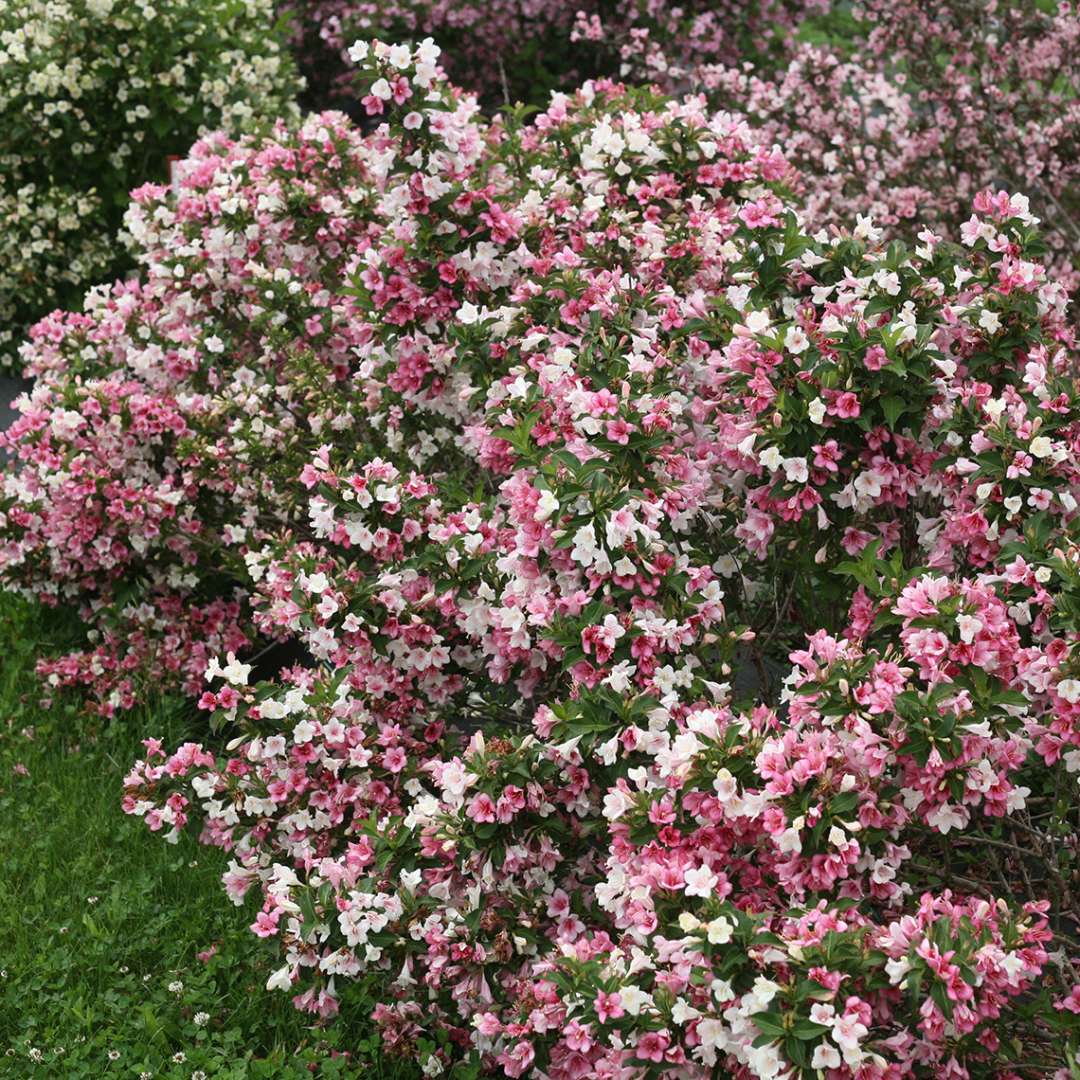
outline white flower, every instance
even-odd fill
[[[744,1004],[748,1007],[753,1008],[754,1012],[765,1010],[781,989],[780,985],[762,976],[758,976],[749,992],[744,999]]]
[[[605,794],[603,802],[603,816],[610,821],[615,821],[633,806],[633,800],[628,793],[618,788],[612,788]]]
[[[1071,704],[1075,704],[1080,698],[1080,681],[1071,678],[1062,680],[1056,685],[1056,691],[1059,697]]]
[[[857,1017],[851,1014],[846,1014],[839,1019],[834,1026],[832,1036],[835,1041],[844,1051],[845,1061],[850,1065],[855,1063],[862,1058],[863,1054],[859,1047],[859,1042],[868,1032],[868,1028],[858,1021]]]
[[[625,659],[617,663],[603,682],[617,693],[624,693],[631,684],[631,680],[636,671],[636,665]]]
[[[771,324],[771,319],[768,313],[764,311],[753,311],[747,316],[746,323],[747,328],[754,334],[760,334],[767,330]]]
[[[651,996],[635,985],[629,984],[619,988],[620,1000],[627,1013],[633,1016],[639,1015],[643,1007],[653,1002]]]
[[[297,723],[293,729],[293,742],[298,745],[306,744],[311,741],[316,732],[316,728],[310,722],[305,719]]]
[[[418,61],[426,65],[432,65],[436,63],[441,53],[441,49],[434,41],[431,37],[426,37],[417,48],[416,55]]]
[[[450,797],[460,797],[469,785],[476,777],[471,774],[467,773],[463,765],[456,761],[451,761],[442,770],[439,782],[442,789]]]
[[[534,521],[539,522],[547,521],[559,508],[559,503],[554,493],[549,490],[544,490],[541,494],[540,498],[533,516]]]
[[[809,404],[808,411],[810,421],[816,425],[821,425],[826,414],[826,406],[821,398],[816,398]]]
[[[859,474],[854,481],[855,490],[861,497],[873,499],[881,494],[883,476],[872,469]]]
[[[288,990],[292,982],[292,970],[289,964],[271,973],[266,985],[266,990],[273,990],[277,989]]]
[[[782,853],[793,852],[801,852],[802,848],[801,835],[800,830],[794,827],[790,827],[781,833],[777,839],[777,848]]]
[[[1032,440],[1029,448],[1031,455],[1036,458],[1044,458],[1050,456],[1053,451],[1053,446],[1051,440],[1045,436],[1038,436]]]
[[[874,275],[874,282],[885,292],[891,296],[895,296],[899,294],[901,286],[899,277],[896,273],[880,269]]]
[[[723,916],[719,916],[707,924],[707,939],[712,944],[726,944],[731,940],[734,929],[732,923]]]
[[[947,834],[952,828],[961,829],[967,825],[969,818],[968,812],[962,807],[956,807],[947,802],[938,807],[927,816],[927,823],[943,834]]]
[[[681,998],[677,1000],[672,1008],[672,1018],[674,1022],[680,1025],[684,1025],[688,1022],[700,1017],[701,1013],[688,1004]]]
[[[815,1048],[810,1067],[818,1070],[839,1068],[842,1063],[841,1055],[835,1047],[824,1041]]]
[[[328,588],[329,582],[325,573],[318,572],[312,575],[302,575],[301,582],[310,594],[320,594]]]
[[[466,301],[460,305],[457,314],[458,321],[464,324],[469,325],[475,324],[480,319],[480,309],[470,302]]]
[[[890,981],[894,985],[899,985],[905,978],[910,968],[910,962],[907,956],[901,956],[900,958],[887,960],[885,964],[885,969]]]
[[[246,685],[253,665],[240,663],[233,652],[229,652],[227,656],[227,666],[221,671],[224,677],[231,685]]]
[[[570,556],[584,567],[591,566],[596,559],[597,551],[596,535],[592,525],[583,525],[574,533],[574,544]]]
[[[780,467],[782,460],[780,449],[774,446],[770,446],[759,454],[758,459],[759,463],[770,471],[775,471]]]
[[[859,239],[864,239],[872,243],[876,243],[880,239],[882,234],[881,230],[874,227],[872,219],[869,215],[856,214],[857,223],[852,235]]]
[[[737,286],[733,285],[726,288],[726,295],[729,302],[740,312],[745,309],[751,290],[750,285],[745,285]]]
[[[687,896],[709,897],[713,892],[718,882],[717,876],[706,866],[689,870],[684,874],[684,888]]]
[[[1021,786],[1011,789],[1007,796],[1006,807],[1009,813],[1012,813],[1025,808],[1027,798],[1031,793],[1031,789],[1025,786]]]
[[[788,351],[796,354],[800,354],[808,348],[810,343],[808,338],[800,326],[792,326],[786,331],[784,342],[785,347]]]
[[[804,458],[788,458],[783,460],[782,464],[788,481],[794,483],[805,483],[808,478],[808,467]]]

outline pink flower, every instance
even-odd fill
[[[275,935],[278,931],[278,921],[279,915],[278,911],[268,912],[264,910],[259,912],[256,917],[255,921],[250,928],[257,936],[264,938]]]
[[[858,399],[853,392],[844,392],[837,397],[830,406],[828,411],[842,418],[849,419],[857,418],[860,414],[860,407]]]
[[[671,1041],[669,1035],[665,1032],[648,1032],[640,1036],[635,1047],[636,1056],[646,1061],[659,1062],[664,1060],[665,1053]]]
[[[496,809],[495,804],[489,795],[485,793],[479,793],[470,800],[467,811],[470,818],[479,823],[496,821]]]
[[[885,349],[879,345],[874,345],[866,350],[863,358],[863,362],[866,368],[871,371],[877,371],[884,367],[888,361],[887,355]]]
[[[526,1040],[519,1040],[508,1050],[499,1055],[499,1062],[506,1075],[513,1078],[522,1077],[531,1065],[535,1057],[535,1053],[532,1044]]]
[[[606,1023],[610,1019],[618,1019],[624,1015],[624,1011],[618,991],[608,993],[600,990],[595,998],[594,1005],[597,1015],[602,1023]]]
[[[404,749],[399,746],[395,746],[388,749],[382,756],[382,765],[388,771],[395,774],[401,772],[407,764],[407,755]]]

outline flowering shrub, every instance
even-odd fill
[[[447,50],[448,73],[492,103],[519,98],[544,107],[550,90],[571,88],[582,74],[613,74],[658,85],[668,91],[703,90],[714,105],[744,114],[767,141],[778,141],[805,178],[799,194],[813,222],[853,225],[857,214],[872,215],[885,225],[910,227],[912,236],[924,224],[956,233],[978,191],[1001,184],[1029,192],[1046,223],[1042,234],[1052,250],[1054,275],[1072,291],[1076,291],[1080,210],[1076,204],[1080,19],[1076,5],[985,1],[957,4],[866,0],[852,7],[815,2],[684,5],[633,2],[478,6],[411,2],[391,5],[326,0],[297,12],[296,30],[323,43],[305,66],[317,80],[338,57],[338,87],[349,86],[339,60],[355,36],[413,38],[431,33]]]
[[[0,356],[9,364],[26,326],[52,309],[76,301],[88,286],[129,265],[117,236],[129,189],[146,180],[167,177],[167,155],[184,153],[199,133],[222,127],[230,129],[289,111],[297,85],[291,63],[271,29],[273,22],[269,0],[255,0],[239,5],[219,0],[199,0],[155,6],[140,0],[19,0],[0,11],[0,213],[4,222],[0,279]]]
[[[1029,192],[1046,223],[1044,238],[1054,253],[1054,274],[1073,292],[1078,286],[1080,211],[1077,201],[1080,67],[1080,11],[1074,3],[1040,4],[986,0],[957,4],[929,4],[914,0],[863,0],[849,13],[833,12],[822,22],[827,31],[791,48],[786,66],[771,70],[742,63],[700,64],[694,79],[718,103],[746,112],[769,138],[779,139],[808,178],[804,192],[808,213],[816,220],[850,220],[859,212],[891,225],[934,225],[956,232],[978,191],[1001,184]]]
[[[416,40],[430,34],[441,47],[449,77],[477,93],[485,103],[531,102],[544,107],[551,91],[571,89],[585,75],[627,73],[672,87],[701,64],[724,64],[782,58],[785,37],[805,11],[819,9],[821,0],[735,0],[673,4],[656,0],[532,0],[525,4],[506,0],[485,4],[445,0],[317,0],[309,4],[289,3],[293,41],[307,80],[347,97],[351,71],[341,62],[354,39]],[[328,69],[337,71],[336,78],[327,78]]]
[[[139,188],[126,220],[145,276],[90,293],[84,314],[55,313],[36,326],[23,353],[35,387],[17,403],[22,413],[1,439],[17,465],[5,474],[0,558],[6,583],[54,605],[80,603],[93,631],[88,649],[40,667],[56,684],[90,684],[104,712],[133,703],[141,679],[198,689],[209,656],[242,646],[248,637],[230,569],[236,546],[266,519],[287,522],[297,509],[277,465],[293,451],[305,456],[332,431],[346,439],[353,428],[336,398],[354,346],[366,333],[336,292],[342,268],[370,227],[355,205],[370,195],[369,161],[378,159],[341,114],[311,116],[295,130],[280,124],[271,135],[231,140],[219,134],[197,144],[180,170],[177,196],[157,184]]]
[[[1073,786],[1080,756],[1077,354],[1062,287],[1039,264],[1035,222],[1023,197],[980,192],[957,247],[924,228],[913,248],[887,239],[865,218],[851,234],[809,233],[791,206],[788,161],[732,117],[600,80],[554,99],[531,123],[482,121],[474,103],[437,77],[437,50],[427,44],[353,50],[365,69],[364,109],[382,124],[357,146],[371,184],[342,210],[349,340],[340,360],[348,394],[312,430],[358,433],[271,453],[276,486],[252,490],[237,531],[224,511],[220,545],[242,559],[256,630],[302,644],[301,660],[262,682],[236,654],[210,661],[200,705],[233,736],[225,750],[193,742],[171,751],[151,737],[127,780],[124,808],[170,836],[196,821],[203,840],[231,851],[225,887],[236,904],[255,894],[250,926],[282,959],[268,984],[314,1015],[332,1017],[352,980],[374,972],[386,996],[375,1012],[388,1052],[419,1060],[432,1076],[462,1063],[507,1076],[1071,1076],[1079,1051]],[[733,666],[788,658],[788,675],[753,698],[733,688]],[[35,463],[43,492],[61,455]]]

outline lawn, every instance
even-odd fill
[[[117,1077],[190,1078],[401,1077],[414,1075],[408,1063],[383,1061],[366,1017],[371,1004],[362,988],[343,999],[341,1014],[329,1028],[315,1028],[291,1006],[288,996],[263,989],[272,954],[242,928],[254,914],[228,904],[218,880],[227,858],[223,852],[198,846],[193,836],[169,846],[119,810],[122,776],[140,751],[139,738],[153,732],[171,744],[202,733],[200,717],[185,701],[148,702],[138,714],[110,722],[88,718],[76,699],[65,695],[45,704],[32,668],[38,654],[61,646],[69,632],[60,621],[0,593],[0,717],[0,840],[5,856],[0,895],[0,1074],[4,1077]]]

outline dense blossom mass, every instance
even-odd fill
[[[977,187],[955,236],[925,224],[905,243],[860,213],[850,229],[824,229],[800,196],[811,182],[776,136],[694,94],[673,97],[597,77],[525,120],[513,109],[493,118],[444,78],[434,42],[354,44],[366,133],[335,112],[237,140],[207,137],[180,166],[176,189],[139,189],[126,221],[138,247],[141,278],[93,292],[83,314],[56,314],[37,324],[23,353],[37,380],[7,435],[0,559],[4,583],[55,604],[79,603],[92,632],[85,650],[40,664],[52,684],[84,684],[105,714],[130,706],[148,683],[182,683],[211,717],[207,737],[172,748],[151,735],[126,780],[123,809],[171,839],[188,827],[230,855],[223,886],[275,960],[267,986],[322,1021],[360,984],[376,988],[382,1047],[437,1075],[462,1067],[506,1077],[1017,1078],[1075,1075],[1080,1031],[1075,775],[1080,769],[1079,387],[1066,281],[1045,268],[1039,224],[1025,196]],[[289,660],[268,673],[262,650]]]
[[[209,656],[247,643],[240,605],[229,590],[229,555],[261,513],[289,521],[288,473],[275,472],[273,460],[312,443],[315,415],[367,333],[338,292],[342,268],[372,228],[362,206],[370,197],[365,145],[343,116],[312,116],[302,126],[235,142],[219,135],[197,144],[179,171],[176,197],[157,184],[137,190],[125,224],[138,245],[143,277],[91,293],[81,314],[57,312],[34,327],[23,356],[36,381],[16,423],[2,437],[21,466],[5,478],[5,493],[14,500],[6,513],[3,560],[7,584],[27,587],[49,605],[79,603],[97,631],[91,648],[41,667],[55,683],[90,685],[107,713],[135,703],[134,671],[158,683],[175,675],[190,692],[198,690]],[[298,409],[312,417],[299,431],[294,418]],[[340,423],[326,430],[349,436]]]
[[[979,190],[1003,185],[1027,192],[1043,218],[1043,238],[1052,247],[1054,276],[1074,292],[1080,285],[1080,13],[1077,1],[986,0],[940,3],[929,0],[863,0],[853,5],[814,0],[727,0],[723,3],[671,3],[666,0],[547,0],[479,5],[446,0],[317,0],[287,5],[306,46],[298,53],[309,80],[337,87],[344,102],[350,78],[340,60],[354,37],[410,38],[431,33],[446,49],[449,74],[491,103],[520,99],[545,108],[551,89],[571,91],[584,75],[600,73],[655,85],[670,93],[703,92],[713,107],[735,110],[761,131],[766,141],[779,140],[802,175],[799,193],[813,224],[854,223],[857,214],[870,215],[911,240],[927,224],[956,233]]]

